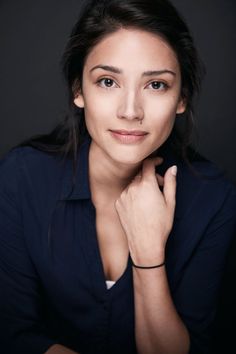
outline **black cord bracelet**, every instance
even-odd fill
[[[161,267],[165,265],[165,262],[162,263],[158,265],[150,266],[141,266],[134,264],[133,260],[131,258],[132,265],[133,267],[143,269],[150,269],[157,268]]]

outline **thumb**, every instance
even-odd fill
[[[164,177],[164,184],[163,193],[166,201],[167,207],[171,209],[174,213],[175,204],[176,186],[177,165],[174,165],[167,170]]]

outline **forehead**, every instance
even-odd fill
[[[170,45],[161,36],[142,30],[130,28],[126,29],[122,28],[113,33],[110,34],[103,38],[98,44],[93,47],[88,56],[85,63],[85,67],[89,68],[91,66],[97,64],[108,64],[120,67],[138,69],[142,70],[144,69],[155,69],[164,67],[178,71],[179,65],[176,54]]]

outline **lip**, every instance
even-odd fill
[[[109,131],[113,132],[117,134],[124,135],[128,135],[141,136],[149,134],[145,131],[133,130],[127,130],[121,129],[123,130],[111,130]]]
[[[120,142],[124,144],[132,144],[137,143],[143,141],[146,137],[148,133],[149,132],[137,130],[126,130],[122,129],[120,130],[109,130],[112,136],[113,137]]]

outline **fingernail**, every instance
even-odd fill
[[[171,174],[174,176],[178,175],[177,174],[177,166],[175,165],[173,166],[172,166],[171,170]]]

